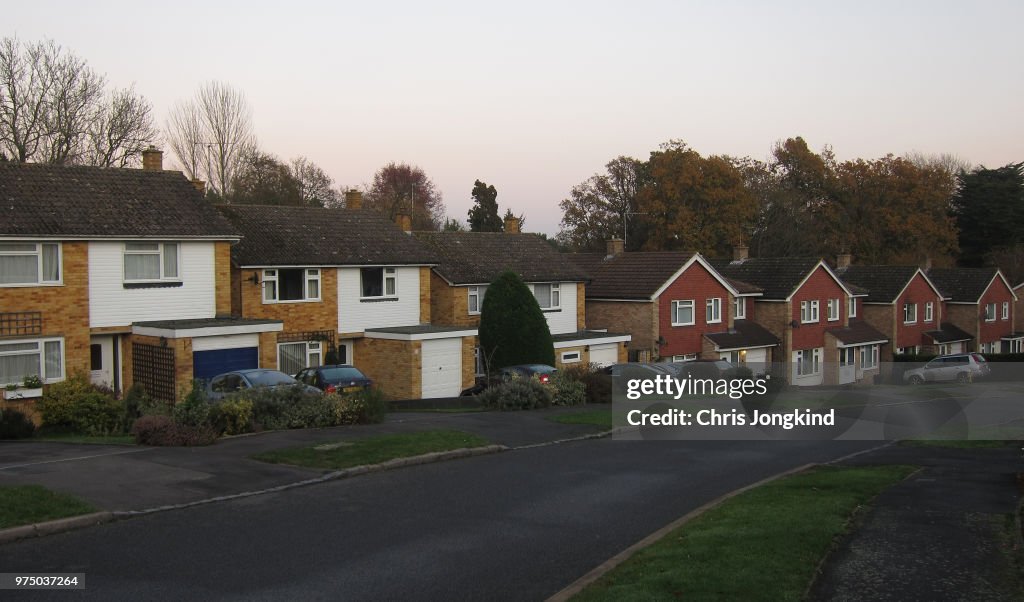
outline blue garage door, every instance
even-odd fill
[[[212,377],[225,372],[246,369],[259,368],[258,347],[247,347],[245,348],[237,348],[217,350],[199,351],[193,353],[193,370],[195,379],[207,380]]]

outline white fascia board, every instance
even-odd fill
[[[415,341],[445,339],[453,338],[476,337],[479,331],[475,329],[467,330],[443,332],[406,334],[402,333],[387,333],[368,331],[364,331],[363,336],[369,339],[375,339],[405,341]]]
[[[631,342],[631,335],[617,335],[607,337],[587,339],[579,339],[566,341],[562,341],[554,343],[553,348],[558,349],[573,347],[627,342]]]
[[[150,327],[132,326],[131,334],[143,336],[164,337],[169,339],[190,338],[213,336],[220,336],[269,332],[283,332],[283,323],[266,323],[262,324],[192,328],[180,329],[167,329]]]

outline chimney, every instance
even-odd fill
[[[348,209],[362,209],[362,193],[357,190],[353,189],[345,192],[345,207]]]
[[[150,171],[162,171],[162,153],[163,152],[152,146],[150,146],[142,151],[143,170]]]
[[[507,233],[520,233],[520,222],[518,218],[513,216],[509,216],[504,218],[504,231]]]
[[[606,258],[614,257],[624,253],[624,240],[622,239],[612,238],[606,242]]]
[[[749,247],[741,245],[733,246],[733,261],[743,261],[749,258]]]
[[[395,215],[395,223],[406,233],[410,233],[412,230],[412,216],[404,212],[400,212]]]
[[[197,179],[192,179],[191,182],[196,189],[201,195],[205,196],[206,192],[206,185],[205,181]]]
[[[842,269],[847,268],[851,265],[852,261],[852,255],[849,253],[839,253],[836,257],[836,269]]]

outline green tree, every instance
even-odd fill
[[[479,332],[481,350],[488,362],[488,370],[496,370],[507,366],[532,363],[555,365],[553,342],[547,322],[534,295],[517,274],[511,271],[505,271],[490,284],[482,305]]]
[[[502,232],[503,222],[498,213],[497,192],[495,187],[479,180],[475,180],[471,194],[474,205],[468,211],[468,220],[471,232]]]
[[[239,204],[280,205],[303,205],[299,182],[292,176],[291,170],[272,155],[258,151],[252,151],[245,156],[231,184],[230,202]]]
[[[606,164],[606,172],[594,175],[572,189],[569,197],[560,202],[563,215],[558,240],[565,246],[575,251],[603,250],[608,239],[622,237],[625,233],[629,250],[638,250],[642,245],[644,237],[640,236],[639,227],[643,222],[630,218],[630,213],[636,212],[636,196],[644,180],[646,164],[640,160],[624,156],[620,156]],[[624,229],[624,223],[629,227],[628,235]]]
[[[959,179],[959,188],[952,202],[951,213],[957,221],[961,253],[960,264],[967,266],[981,266],[992,260],[993,253],[1001,254],[1007,249],[1024,243],[1024,163],[1017,163],[994,169],[980,167],[970,172],[961,172]]]

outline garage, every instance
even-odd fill
[[[421,395],[424,399],[429,398],[452,397],[458,396],[462,388],[462,338],[458,338],[422,340],[422,364]]]
[[[618,349],[619,345],[617,343],[590,345],[590,355],[589,357],[590,363],[600,366],[606,366],[614,364],[618,362]]]
[[[259,368],[258,335],[254,334],[203,337],[193,339],[193,379],[208,379],[221,373],[238,370]]]

